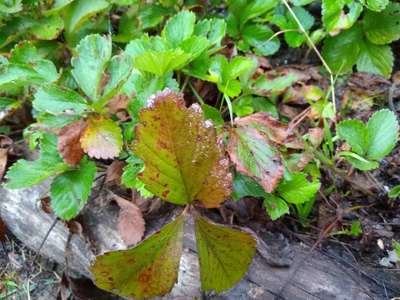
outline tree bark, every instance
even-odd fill
[[[185,249],[181,262],[178,282],[170,294],[163,299],[176,299],[181,297],[214,299],[297,299],[301,300],[320,299],[340,299],[344,300],[379,299],[385,298],[385,292],[380,284],[363,275],[348,264],[346,259],[334,260],[316,250],[306,259],[309,247],[299,243],[288,243],[286,239],[279,235],[267,235],[259,236],[258,251],[247,274],[239,284],[230,290],[220,295],[201,295],[199,273],[193,230],[186,230],[184,240]],[[40,254],[60,264],[65,264],[65,256],[67,256],[69,269],[86,277],[92,278],[89,268],[96,255],[107,251],[126,248],[116,229],[116,221],[119,208],[111,203],[99,204],[92,200],[79,219],[83,229],[82,235],[75,234],[71,235],[70,250],[66,251],[66,244],[70,235],[69,230],[63,222],[59,221],[49,235]],[[33,188],[21,190],[10,190],[0,189],[0,215],[11,232],[31,249],[37,250],[48,230],[55,220],[55,216],[44,212],[40,205],[40,198],[47,194],[48,185],[44,184]],[[147,235],[171,217],[167,215],[152,223],[148,221],[146,229]],[[386,282],[386,292],[389,296],[395,296],[395,279],[392,287],[390,282]],[[277,296],[286,280],[288,283],[279,298]],[[295,275],[291,277],[295,269]]]

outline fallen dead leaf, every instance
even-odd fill
[[[6,230],[6,227],[4,222],[0,217],[0,242],[6,241],[5,240]]]
[[[141,241],[144,234],[145,228],[145,222],[143,218],[142,213],[138,206],[131,202],[111,192],[112,199],[116,201],[120,208],[118,220],[117,229],[120,234],[122,239],[127,246],[131,246],[136,244]]]
[[[81,136],[87,125],[86,121],[80,120],[70,124],[66,126],[61,129],[58,135],[59,136],[58,141],[58,149],[65,163],[72,165],[78,164],[82,158],[84,154],[84,152],[81,146],[80,140]]]
[[[121,177],[123,172],[123,167],[127,164],[123,161],[115,160],[108,166],[106,173],[106,182],[109,183],[114,182],[119,185],[121,181]]]

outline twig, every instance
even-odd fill
[[[45,236],[42,241],[38,249],[37,250],[35,255],[32,261],[31,265],[33,266],[37,259],[41,250],[49,236],[52,230],[53,230],[57,223],[59,219],[57,218],[56,218],[51,225]]]
[[[287,1],[288,0],[282,0],[283,3],[289,11],[299,28],[306,38],[309,44],[315,52],[318,57],[322,63],[327,72],[329,73],[330,77],[331,88],[332,100],[333,107],[335,115],[337,110],[336,107],[336,102],[335,91],[334,82],[335,84],[333,73],[331,69],[322,56],[314,43],[306,31],[294,12],[291,8]]]

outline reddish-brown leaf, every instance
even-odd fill
[[[108,167],[106,173],[106,182],[115,182],[116,184],[120,184],[121,180],[121,178],[123,171],[123,167],[127,164],[123,161],[115,160]]]
[[[120,208],[117,229],[126,245],[131,246],[136,244],[141,241],[145,230],[145,222],[143,218],[141,210],[133,203],[117,195],[112,194],[112,198],[116,201]]]
[[[87,123],[83,120],[79,120],[63,127],[60,131],[58,135],[58,149],[65,163],[72,165],[78,164],[82,158],[84,154],[84,152],[81,146],[80,141],[81,136],[87,125]]]

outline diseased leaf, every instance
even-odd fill
[[[122,239],[127,246],[131,246],[136,244],[141,241],[145,230],[145,222],[143,218],[142,213],[138,206],[133,203],[118,196],[113,194],[112,197],[117,203],[120,208],[117,227],[119,233]]]
[[[280,183],[277,189],[279,193],[287,202],[295,204],[303,203],[311,200],[316,194],[320,187],[320,183],[317,179],[312,182],[309,182],[306,177],[305,173],[292,173],[290,179],[285,180]]]
[[[185,218],[181,215],[172,222],[165,226],[158,232],[152,235],[134,248],[111,252],[105,254],[97,257],[95,263],[91,268],[92,273],[94,274],[96,285],[101,288],[126,297],[146,298],[160,296],[164,295],[170,291],[177,280],[178,271],[182,250],[182,243],[184,222]]]
[[[230,288],[240,281],[247,271],[250,264],[255,253],[256,247],[256,241],[253,236],[248,233],[232,229],[226,226],[219,225],[212,223],[200,215],[196,215],[195,220],[195,232],[200,265],[200,272],[201,286],[203,291],[209,291],[213,290],[219,293]]]
[[[353,151],[360,155],[363,155],[367,153],[369,145],[368,131],[365,125],[359,120],[347,120],[340,122],[337,126],[337,133],[340,138],[345,140],[351,147]]]
[[[87,159],[83,159],[80,164],[78,169],[68,171],[55,177],[50,187],[51,205],[53,210],[57,216],[64,220],[69,220],[77,216],[88,200],[96,172],[96,167],[95,163]]]
[[[149,191],[167,201],[182,205],[198,200],[206,207],[216,207],[230,195],[231,175],[228,171],[228,164],[217,142],[215,129],[210,121],[204,121],[201,108],[196,104],[187,109],[181,95],[166,89],[155,96],[150,102],[149,106],[141,112],[139,117],[140,121],[136,133],[137,140],[134,147],[134,153],[145,162],[144,172],[139,176]]]
[[[100,93],[102,76],[108,61],[110,60],[112,47],[110,37],[102,36],[96,34],[86,36],[86,37],[81,40],[76,48],[77,55],[71,59],[71,64],[73,68],[72,73],[76,81],[85,94],[90,97],[93,102],[97,101]]]
[[[29,161],[21,159],[19,160],[10,167],[6,175],[7,182],[5,187],[11,189],[16,189],[30,187],[41,182],[51,176],[59,174],[67,170],[68,166],[62,160],[57,150],[57,141],[56,136],[47,134],[45,134],[42,139],[40,144],[41,146],[41,153],[39,159],[33,161]]]
[[[361,0],[361,3],[366,4],[369,10],[371,10],[379,12],[383,10],[389,4],[389,0]]]
[[[33,102],[33,106],[36,110],[53,114],[62,114],[68,112],[78,114],[80,114],[89,109],[86,100],[75,91],[64,88],[59,87],[55,85],[48,85],[43,87],[42,87],[35,93]]]
[[[118,156],[122,148],[123,143],[122,132],[121,128],[115,122],[110,119],[106,119],[102,117],[93,117],[87,120],[87,125],[81,136],[80,141],[82,147],[85,153],[86,153],[91,157],[99,159],[109,159]]]
[[[280,155],[276,148],[275,143],[283,143],[287,136],[287,127],[275,119],[271,117],[266,113],[257,113],[247,117],[239,119],[235,121],[237,127],[231,130],[228,146],[228,152],[232,161],[234,162],[238,171],[253,178],[268,192],[272,192],[282,177],[284,169],[282,164]]]
[[[58,143],[57,148],[65,163],[72,165],[78,164],[84,156],[84,152],[81,146],[80,141],[81,136],[87,125],[86,121],[80,120],[63,127],[58,134]]]
[[[355,23],[363,10],[362,5],[354,1],[336,0],[322,0],[322,18],[324,25],[327,30],[332,36],[337,35],[340,31],[348,29]],[[345,14],[345,7],[348,12]]]
[[[59,34],[60,34],[64,27],[64,22],[62,18],[58,15],[51,15],[53,16],[43,17],[33,25],[30,31],[37,39],[47,40],[51,40],[56,39]]]
[[[367,126],[369,137],[369,147],[367,155],[368,159],[380,160],[391,152],[395,146],[398,140],[399,130],[399,126],[398,121],[394,113],[387,109],[382,109],[372,115],[368,121]]]

